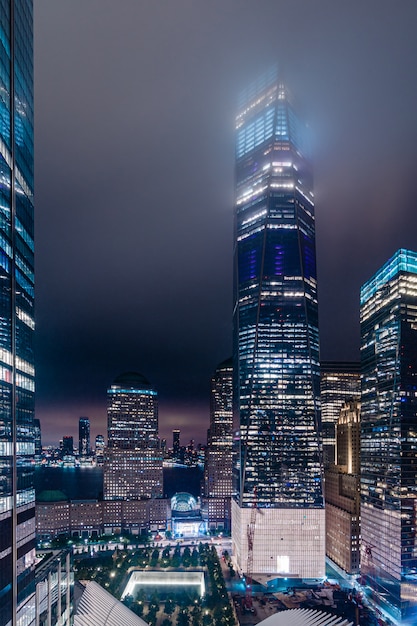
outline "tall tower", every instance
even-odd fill
[[[163,488],[163,461],[158,438],[158,416],[157,393],[146,378],[134,372],[128,372],[117,377],[108,390],[108,447],[105,454],[104,475],[104,499],[109,500],[119,499],[126,500],[138,500],[142,498],[161,497]]]
[[[251,523],[251,511],[255,505],[258,511],[250,557],[253,573],[267,573],[285,577],[319,577],[325,574],[325,555],[324,506],[322,486],[321,433],[319,398],[319,350],[314,208],[311,165],[306,140],[306,128],[299,117],[287,90],[273,69],[249,87],[242,97],[237,122],[236,153],[236,189],[234,275],[234,357],[236,393],[235,430],[236,434],[235,491],[232,503],[232,540],[238,566],[244,571],[248,562],[248,528]]]
[[[1,4],[0,83],[0,211],[1,215],[0,308],[0,382],[1,404],[0,453],[2,479],[0,483],[0,535],[1,539],[0,560],[0,626],[7,624],[30,623],[34,619],[35,497],[33,473],[34,449],[34,366],[33,343],[34,322],[33,157],[33,22],[32,0],[3,0]]]
[[[222,528],[230,532],[230,516],[232,485],[232,454],[233,414],[233,362],[231,358],[219,364],[211,380],[210,425],[205,458],[204,485],[204,507],[207,511],[207,519],[209,528]]]
[[[178,458],[180,451],[180,430],[175,428],[172,432],[173,436],[173,454],[174,458]]]
[[[90,451],[90,421],[88,417],[79,417],[79,456],[85,456],[89,455]]]
[[[362,388],[361,443],[361,477],[362,573],[373,590],[376,598],[382,605],[395,608],[396,617],[400,624],[417,624],[417,616],[417,406],[417,253],[401,249],[361,288],[361,354]]]
[[[324,466],[327,467],[335,461],[336,425],[340,415],[340,411],[343,405],[347,402],[360,400],[360,362],[347,362],[321,361],[320,365],[321,379],[320,389],[321,405],[322,430],[323,446],[323,458]]]

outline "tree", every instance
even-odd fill
[[[150,560],[150,565],[154,567],[157,565],[159,558],[159,550],[155,548],[152,553],[151,562]]]
[[[149,604],[149,611],[155,611],[155,614],[159,609],[160,608],[159,601],[159,597],[157,593],[156,592],[152,594]]]
[[[189,567],[191,563],[191,551],[189,547],[187,546],[186,546],[183,551],[182,559],[182,563],[184,567]]]
[[[183,609],[179,611],[177,622],[177,626],[189,626],[189,615],[187,609]]]
[[[153,611],[149,610],[147,615],[146,616],[146,621],[148,622],[149,626],[156,626],[157,619],[156,612],[157,611]]]
[[[180,547],[177,545],[174,551],[174,553],[172,559],[172,567],[177,568],[180,566],[181,560],[181,556]]]
[[[135,601],[137,602],[133,602],[130,608],[134,613],[140,617],[142,617],[144,610],[144,606],[143,602],[139,601]]]
[[[175,606],[174,601],[172,597],[168,596],[166,599],[164,607],[164,613],[165,613],[170,616],[174,612],[175,608]]]
[[[191,555],[191,563],[192,567],[197,567],[199,562],[199,554],[196,548],[194,547],[192,552]]]
[[[203,613],[202,624],[204,626],[212,626],[213,622],[213,620],[210,613],[208,612]]]

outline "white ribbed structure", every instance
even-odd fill
[[[99,585],[93,581],[89,581],[84,592],[81,597],[74,620],[74,626],[147,626],[149,625]]]
[[[267,618],[260,623],[260,626],[353,626],[353,623],[344,618],[335,616],[330,614],[311,609],[291,609],[289,610],[283,611]]]

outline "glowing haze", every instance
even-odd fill
[[[234,129],[238,92],[274,61],[282,65],[284,78],[313,128],[321,342],[322,359],[357,359],[359,342],[358,311],[359,288],[400,246],[417,250],[417,225],[415,168],[417,143],[415,67],[417,6],[414,0],[335,3],[328,0],[262,0],[245,4],[238,0],[156,0],[152,2],[97,0],[42,0],[35,10],[36,158],[37,416],[41,421],[44,443],[56,442],[66,433],[78,438],[78,417],[86,415],[91,418],[92,434],[106,434],[106,389],[118,374],[131,369],[144,374],[160,392],[160,433],[171,441],[171,428],[181,428],[184,440],[205,441],[209,410],[209,378],[217,364],[231,355]]]

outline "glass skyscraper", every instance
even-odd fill
[[[314,208],[311,164],[305,127],[287,90],[274,69],[252,84],[241,97],[236,133],[236,208],[235,213],[234,294],[235,440],[236,449],[234,498],[232,502],[232,529],[233,547],[239,567],[245,572],[249,560],[254,572],[266,572],[287,577],[316,577],[324,575],[324,511],[321,452],[319,347]],[[257,510],[252,551],[248,554],[247,529],[253,519],[251,513],[254,506]]]
[[[88,417],[79,417],[79,456],[86,456],[90,454],[90,421]]]
[[[35,530],[35,496],[33,475],[34,449],[34,374],[33,337],[34,325],[33,218],[33,27],[32,4],[31,0],[0,0],[0,214],[1,218],[0,265],[0,461],[0,626],[32,623],[35,619],[34,596]]]
[[[323,461],[325,467],[329,467],[335,460],[336,425],[339,418],[342,406],[347,402],[360,400],[360,362],[345,362],[321,361],[320,367],[321,375],[321,383],[320,390],[323,446]]]
[[[162,497],[163,483],[163,460],[158,438],[158,411],[157,392],[145,377],[135,372],[127,372],[117,377],[108,390],[108,446],[105,454],[104,467],[104,500],[130,500]]]
[[[361,510],[362,544],[361,569],[364,578],[373,590],[374,598],[393,614],[400,624],[417,624],[417,344],[417,253],[401,249],[361,288],[361,358],[362,380],[361,437]]]
[[[204,485],[204,505],[206,510],[209,529],[221,528],[230,531],[230,515],[232,484],[233,396],[233,362],[231,358],[219,364],[211,379],[210,412],[210,427],[208,432],[207,447],[205,458]]]

